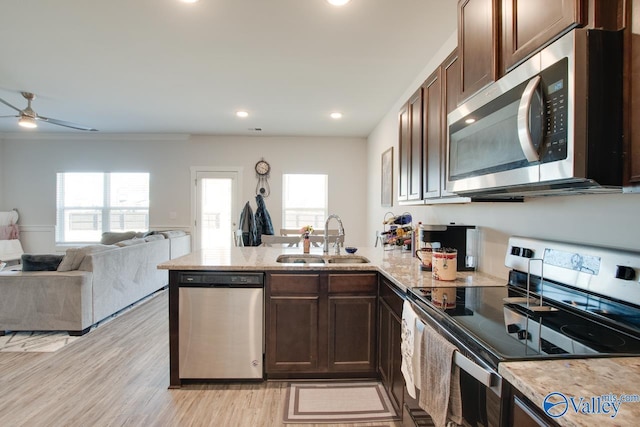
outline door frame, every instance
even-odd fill
[[[243,167],[239,166],[227,166],[223,167],[217,166],[190,166],[190,182],[191,202],[190,227],[193,238],[193,247],[196,249],[201,249],[200,238],[197,232],[196,220],[197,220],[197,178],[198,173],[205,173],[210,172],[217,173],[224,172],[237,174],[237,187],[235,192],[232,192],[232,214],[235,210],[236,216],[238,216],[241,208],[239,204],[241,199],[241,194],[243,187],[242,183],[243,171]],[[232,235],[228,237],[232,240]],[[237,223],[237,219],[233,220]]]

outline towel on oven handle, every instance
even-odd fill
[[[458,424],[462,424],[462,404],[461,400],[459,367],[454,363],[454,355],[457,350],[456,346],[450,343],[429,325],[424,325],[421,339],[419,388],[421,391],[418,405],[430,415],[436,427],[445,427],[448,421]]]
[[[412,398],[416,398],[416,380],[419,376],[416,371],[416,367],[419,367],[419,351],[416,351],[416,346],[420,344],[416,338],[417,324],[421,322],[408,301],[404,301],[402,315],[401,338],[401,352],[402,356],[401,363],[401,371],[405,380],[405,385],[408,393]]]

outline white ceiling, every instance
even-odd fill
[[[181,133],[231,135],[340,136],[366,137],[406,90],[456,28],[456,0],[355,0],[340,9],[321,0],[202,0],[194,4],[184,4],[176,0],[2,0],[0,14],[0,98],[21,109],[27,106],[19,91],[31,91],[37,95],[32,108],[41,115],[97,128],[102,133]],[[0,132],[81,132],[45,123],[31,131],[18,128],[17,119],[1,118]],[[331,111],[340,111],[345,115],[339,122],[328,117]],[[0,103],[0,116],[14,114],[13,110]],[[249,110],[250,116],[242,120],[234,115],[237,110]],[[263,128],[259,133],[248,128]]]

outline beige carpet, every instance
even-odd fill
[[[397,415],[382,385],[378,382],[370,381],[366,382],[291,382],[288,387],[283,422],[288,423],[358,423],[397,420]]]

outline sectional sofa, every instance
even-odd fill
[[[159,263],[190,253],[191,242],[189,235],[181,231],[169,231],[117,241],[112,244],[102,244],[68,249],[55,271],[0,271],[0,336],[7,331],[67,331],[73,335],[81,335],[89,331],[91,326],[164,287],[168,284],[167,271],[156,269]],[[31,261],[27,256],[23,269]]]

